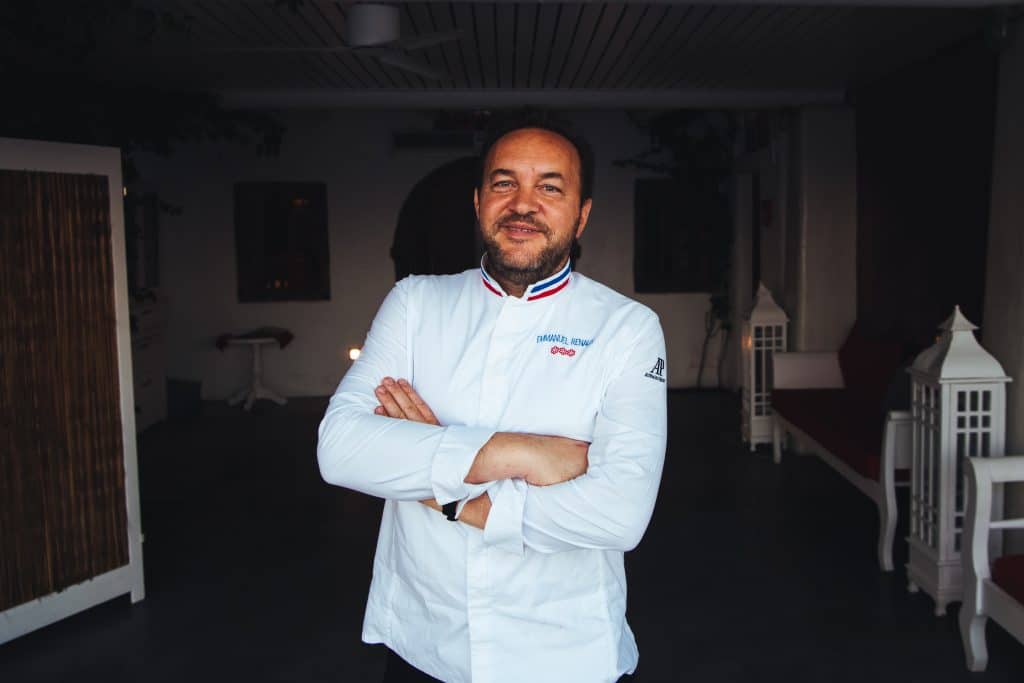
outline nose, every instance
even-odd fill
[[[538,208],[538,203],[531,188],[525,187],[519,187],[516,191],[516,193],[512,200],[510,208],[517,213],[521,215],[525,215],[535,213]]]

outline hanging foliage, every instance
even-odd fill
[[[729,183],[732,172],[738,126],[737,115],[728,112],[680,110],[660,113],[652,116],[633,115],[634,123],[649,135],[650,146],[632,158],[614,161],[615,166],[636,168],[670,176],[693,193],[704,198],[703,205],[719,207],[717,218],[710,227],[705,247],[712,282],[709,306],[704,322],[705,331],[696,382],[701,388],[710,342],[720,334],[724,334],[718,366],[719,384],[721,375],[721,363],[732,332],[730,287],[732,231],[729,219]],[[687,217],[681,211],[680,222]]]

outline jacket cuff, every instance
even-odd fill
[[[529,485],[521,479],[507,479],[499,482],[487,492],[491,498],[491,506],[485,526],[483,536],[485,544],[494,546],[509,553],[521,556],[524,554],[523,525],[523,514]]]
[[[488,484],[470,485],[464,481],[479,451],[495,433],[493,429],[452,425],[445,428],[441,441],[434,455],[431,466],[431,487],[436,501],[440,506],[455,501],[465,502],[482,494],[488,488]]]

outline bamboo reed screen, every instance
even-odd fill
[[[53,593],[128,563],[125,497],[108,190],[106,177],[55,173],[0,171],[0,526],[0,610]]]

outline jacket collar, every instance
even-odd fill
[[[563,268],[551,276],[532,284],[526,289],[522,298],[526,301],[534,301],[549,297],[565,289],[571,278],[571,258]],[[480,263],[481,278],[484,287],[492,293],[500,297],[509,296],[497,281],[487,271],[485,266],[486,260],[485,254]]]

